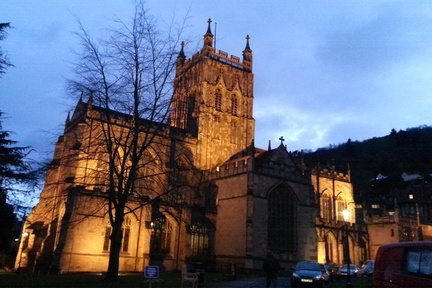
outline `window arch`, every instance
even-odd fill
[[[121,252],[128,252],[129,250],[129,244],[131,220],[127,217],[125,217],[123,222],[122,229],[122,241]],[[111,238],[110,240],[110,238],[112,230],[112,226],[108,223],[105,228],[104,240],[103,247],[103,251],[109,251]]]
[[[200,222],[195,222],[190,226],[191,236],[191,256],[196,257],[205,257],[209,255],[210,254],[209,235],[209,228],[204,223]]]
[[[188,97],[187,102],[187,112],[186,119],[187,123],[186,124],[186,128],[195,131],[197,124],[195,116],[194,118],[195,108],[196,102],[195,95],[191,95],[193,96]]]
[[[344,199],[343,198],[339,196],[336,201],[337,201],[337,212],[336,219],[340,221],[344,221],[343,212],[346,208],[346,204]]]
[[[216,89],[214,96],[215,96],[215,103],[214,105],[216,110],[218,111],[222,111],[222,94],[221,89]]]
[[[268,197],[268,248],[274,250],[280,250],[284,251],[291,250],[296,250],[297,244],[297,229],[296,225],[297,221],[297,200],[294,194],[288,186],[280,185],[271,192]]]
[[[151,193],[155,190],[161,179],[160,174],[161,176],[161,162],[158,156],[153,149],[147,149],[144,154],[140,161],[134,181],[134,196],[139,198],[140,196],[145,198]]]
[[[150,245],[150,253],[155,254],[169,254],[170,252],[171,241],[172,229],[172,225],[163,214],[154,219],[152,223],[152,227]]]
[[[328,262],[332,262],[336,263],[339,262],[337,256],[338,258],[338,244],[336,238],[334,234],[330,232],[325,235],[325,261]]]
[[[186,185],[188,181],[188,173],[190,170],[191,165],[187,158],[184,155],[180,155],[182,156],[178,157],[173,161],[172,166],[172,172],[170,175],[172,183],[180,186],[182,185]]]
[[[329,222],[332,218],[333,220],[332,213],[331,196],[327,193],[323,193],[321,199],[322,216],[325,220],[326,218]]]
[[[235,94],[234,93],[231,97],[231,107],[230,111],[232,115],[237,116],[238,114],[238,100]]]

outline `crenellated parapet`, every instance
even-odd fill
[[[182,42],[181,50],[178,56],[177,63],[177,75],[181,75],[183,71],[190,68],[193,64],[202,59],[206,57],[231,66],[246,72],[252,72],[252,50],[250,49],[249,40],[250,39],[249,34],[246,38],[246,46],[243,52],[243,59],[237,56],[230,55],[226,52],[221,50],[217,51],[213,45],[214,35],[212,34],[210,26],[211,21],[209,18],[208,23],[208,28],[203,40],[204,44],[200,52],[195,53],[190,59],[186,59],[184,51],[184,43]]]
[[[228,53],[225,52],[221,50],[220,49],[218,53],[213,52],[209,53],[209,57],[214,60],[216,60],[234,67],[237,68],[248,71],[252,68],[248,65],[245,63],[240,62],[240,57],[239,57],[232,55],[229,56]]]
[[[212,179],[219,178],[227,177],[240,174],[245,173],[252,171],[253,167],[252,160],[253,160],[250,155],[245,157],[239,158],[240,159],[231,160],[223,164],[212,169],[210,174]]]
[[[312,174],[315,175],[322,177],[333,179],[346,182],[350,182],[350,174],[347,174],[336,171],[334,169],[318,168],[313,168],[312,170]]]

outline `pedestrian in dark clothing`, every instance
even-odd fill
[[[277,279],[278,273],[281,268],[279,261],[271,254],[273,253],[268,252],[263,264],[263,269],[266,274],[266,288],[270,288],[270,284],[274,288],[277,286]]]

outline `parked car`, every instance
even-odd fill
[[[349,269],[348,268],[348,264],[344,264],[340,269],[339,272],[339,276],[342,277],[347,277],[348,275],[348,270],[349,270],[349,274],[351,278],[354,278],[358,276],[360,272],[360,269],[358,265],[352,264],[349,265]]]
[[[329,273],[324,264],[319,263],[310,261],[302,261],[297,264],[293,270],[293,273],[291,279],[291,287],[295,288],[296,287],[324,287],[329,284],[330,280]]]
[[[375,261],[376,260],[368,260],[364,262],[360,270],[360,275],[363,276],[372,276],[374,271]]]
[[[376,256],[373,278],[373,288],[406,288],[419,287],[428,288],[432,287],[432,241],[414,241],[412,242],[403,242],[381,245],[378,250]]]
[[[327,270],[328,270],[330,278],[330,281],[335,281],[338,277],[339,270],[339,266],[337,264],[330,262],[325,264]]]

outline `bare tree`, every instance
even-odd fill
[[[137,2],[131,22],[115,21],[116,26],[108,31],[109,38],[104,40],[94,40],[79,22],[80,29],[77,35],[83,48],[75,65],[76,79],[69,82],[70,91],[91,94],[88,104],[99,107],[93,126],[91,139],[83,139],[79,146],[79,151],[84,151],[99,163],[89,168],[86,177],[99,184],[103,183],[106,187],[105,199],[111,227],[109,263],[106,280],[117,280],[122,239],[122,225],[126,214],[137,207],[128,210],[127,204],[134,199],[142,198],[141,205],[146,205],[170,191],[169,187],[160,187],[168,183],[160,178],[167,178],[165,169],[148,172],[158,159],[166,159],[166,155],[149,156],[156,146],[169,148],[166,125],[172,100],[175,66],[184,24],[177,26],[170,24],[167,31],[160,29],[156,20],[145,7],[142,2]],[[155,197],[151,191],[156,185],[161,192]],[[89,181],[74,179],[75,183]],[[168,149],[158,149],[159,153]]]

